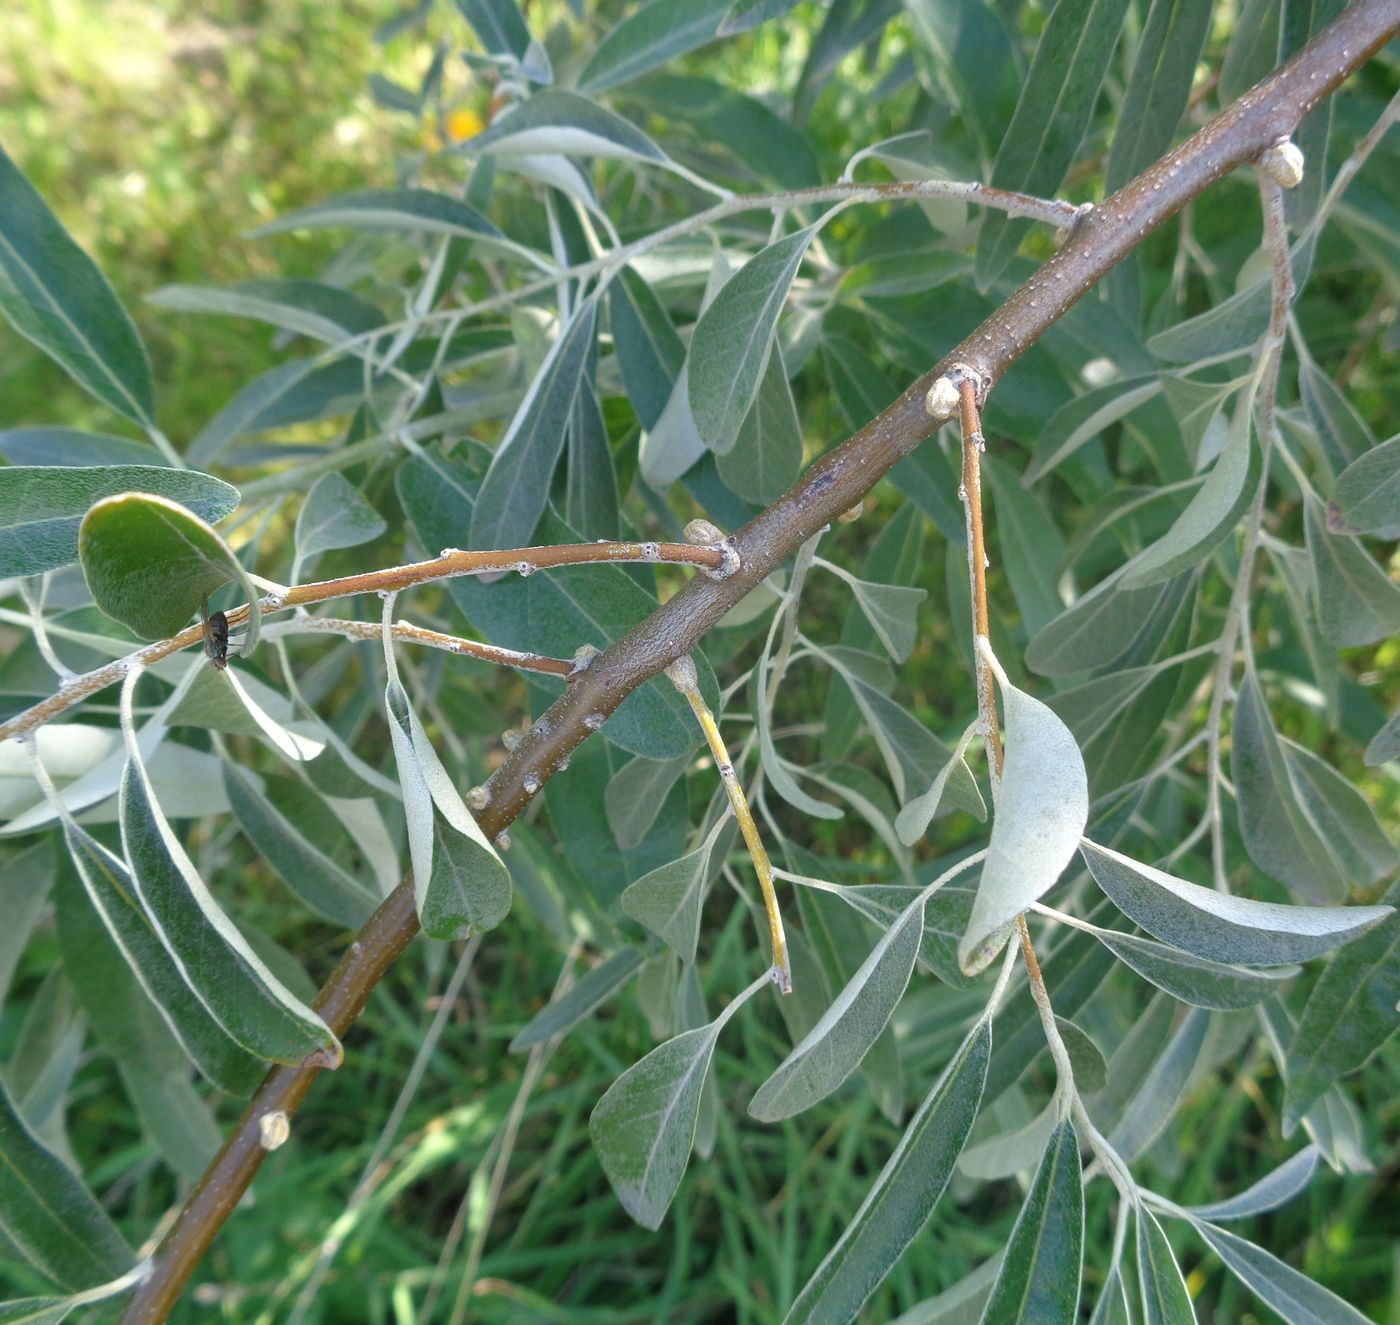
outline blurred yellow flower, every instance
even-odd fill
[[[446,138],[440,130],[438,122],[430,120],[424,124],[421,133],[421,141],[427,147],[435,151],[449,145],[467,140],[479,134],[486,126],[477,111],[467,107],[460,107],[449,112],[442,123],[446,131]]]

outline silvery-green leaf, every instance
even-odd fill
[[[1148,1148],[1167,1124],[1199,1061],[1210,1024],[1210,1013],[1193,1007],[1176,1029],[1154,1062],[1109,1135],[1109,1142],[1129,1164]]]
[[[1277,992],[1279,981],[1292,978],[1300,969],[1295,966],[1276,967],[1265,970],[1254,970],[1213,962],[1146,939],[1101,929],[1096,935],[1121,961],[1151,983],[1180,1000],[1199,1007],[1228,1010],[1253,1006]]]
[[[225,669],[219,678],[229,687],[241,702],[261,734],[286,758],[294,762],[305,762],[317,758],[325,748],[325,741],[294,730],[273,718],[255,699],[236,672]]]
[[[993,1286],[1001,1265],[1002,1253],[998,1251],[952,1287],[934,1297],[916,1305],[897,1318],[891,1325],[963,1325],[980,1311]]]
[[[1265,1304],[1289,1325],[1363,1325],[1367,1318],[1330,1291],[1256,1245],[1208,1223],[1193,1223],[1197,1231],[1233,1273]]]
[[[354,546],[377,538],[387,528],[384,519],[341,474],[332,472],[323,475],[314,483],[298,513],[295,532],[296,555],[300,564],[323,552]]]
[[[643,876],[624,890],[621,899],[622,911],[666,943],[688,964],[695,962],[703,903],[710,872],[710,861],[718,835],[712,832],[699,848]]]
[[[549,500],[550,480],[563,448],[571,412],[593,349],[596,320],[596,299],[586,299],[557,337],[505,434],[496,449],[474,504],[470,529],[470,546],[481,549],[517,547],[529,543]]]
[[[488,128],[460,146],[465,153],[489,153],[509,155],[564,154],[649,162],[664,166],[670,163],[666,154],[636,126],[596,102],[572,92],[549,90],[535,93],[499,116]]]
[[[860,1207],[785,1316],[783,1325],[843,1325],[852,1320],[927,1222],[946,1186],[973,1124],[985,1084],[992,1032],[986,1019],[979,1020],[914,1115]]]
[[[917,639],[917,608],[927,595],[923,589],[909,586],[871,583],[857,578],[835,564],[819,558],[818,563],[839,576],[851,589],[855,599],[882,643],[896,662],[907,661]]]
[[[1400,710],[1398,710],[1376,734],[1368,744],[1365,754],[1365,761],[1368,766],[1375,767],[1394,759],[1400,758]]]
[[[223,315],[260,320],[286,331],[332,344],[382,326],[387,320],[379,308],[343,289],[309,280],[269,280],[259,279],[227,287],[179,285],[166,286],[147,296],[147,302],[174,311]]]
[[[530,34],[516,0],[455,0],[456,5],[476,33],[486,51],[493,55],[511,55],[518,59],[524,59],[531,42]]]
[[[136,329],[101,270],[77,244],[9,156],[0,149],[0,309],[14,328],[57,362],[99,400],[145,428],[154,428],[155,409],[149,361]]]
[[[403,795],[418,912],[424,930],[430,937],[451,938],[468,926],[486,930],[500,923],[510,909],[511,885],[508,870],[464,803],[428,739],[396,674],[388,680],[385,703]]]
[[[646,836],[672,787],[689,765],[692,756],[686,754],[671,759],[657,760],[637,756],[624,765],[608,782],[604,797],[608,822],[620,847],[628,851],[639,845]]]
[[[1188,882],[1086,840],[1081,845],[1080,852],[1098,884],[1121,911],[1148,933],[1175,947],[1213,961],[1268,965],[1305,961],[1360,936],[1391,914],[1386,907],[1309,907],[1260,902]]]
[[[30,934],[45,908],[55,873],[53,844],[46,836],[16,856],[10,857],[0,875],[0,914],[6,918],[0,932],[0,1006],[9,988],[11,977],[28,941]]]
[[[623,268],[608,289],[610,321],[616,358],[626,391],[644,430],[649,432],[657,427],[685,358],[685,348],[664,307],[644,279],[630,266]]]
[[[1155,377],[1122,379],[1090,390],[1061,406],[1047,421],[1039,433],[1029,461],[1020,482],[1029,487],[1054,469],[1083,445],[1163,390],[1161,380]]]
[[[1065,543],[1043,500],[1025,489],[1012,466],[988,454],[982,461],[982,476],[992,498],[992,521],[1006,574],[1027,634],[1031,636],[1065,610],[1059,588],[1060,567],[1065,557]]]
[[[1134,1325],[1128,1304],[1127,1287],[1124,1281],[1120,1264],[1115,1262],[1110,1268],[1103,1284],[1089,1325]]]
[[[938,810],[948,786],[949,778],[959,764],[966,771],[966,765],[962,755],[955,752],[938,771],[928,789],[904,805],[895,822],[896,831],[903,844],[911,847],[922,839]],[[975,722],[964,735],[964,741],[976,731]]]
[[[1039,1325],[1071,1325],[1077,1319],[1082,1267],[1084,1222],[1082,1176],[1077,1137],[1073,1124],[1065,1119],[1053,1130],[1008,1243],[997,1282],[983,1312],[980,1325],[1022,1325],[1033,1320]]]
[[[958,1170],[970,1178],[983,1181],[995,1181],[1027,1171],[1038,1164],[1058,1120],[1058,1105],[1053,1101],[1024,1126],[1013,1131],[1001,1133],[965,1149],[958,1159]]]
[[[590,1132],[597,1155],[622,1205],[635,1220],[654,1231],[659,1226],[685,1172],[694,1139],[701,1096],[718,1036],[734,1012],[766,981],[766,976],[732,1001],[712,1023],[683,1033],[661,1045],[621,1075],[599,1101],[590,1118]]]
[[[689,0],[685,3],[676,3],[672,0],[647,0],[610,31],[597,46],[579,76],[579,87],[593,93],[624,83],[712,40],[734,0]]]
[[[1339,1078],[1360,1068],[1400,1027],[1400,912],[1394,912],[1369,932],[1339,952],[1320,976],[1304,1008],[1288,1050],[1286,1067],[1285,1126],[1290,1132],[1314,1101]],[[1386,902],[1400,903],[1400,883],[1388,892]]]
[[[1308,1186],[1316,1170],[1319,1153],[1317,1145],[1309,1145],[1291,1157],[1243,1192],[1219,1202],[1204,1206],[1189,1207],[1188,1212],[1193,1218],[1216,1223],[1253,1217],[1275,1210],[1293,1199]]]
[[[1336,645],[1347,646],[1371,644],[1400,632],[1400,586],[1395,585],[1380,566],[1354,538],[1329,532],[1319,503],[1308,501],[1306,512],[1307,543],[1316,579],[1318,623],[1324,637]]]
[[[1265,705],[1253,669],[1247,669],[1238,690],[1231,741],[1231,776],[1237,800],[1239,826],[1248,854],[1258,867],[1287,886],[1294,895],[1308,901],[1328,902],[1344,900],[1352,883],[1335,852],[1307,812],[1302,795]]]
[[[298,1064],[311,1055],[339,1056],[339,1044],[319,1016],[294,996],[263,963],[211,895],[157,802],[131,727],[127,728],[128,759],[119,793],[123,846],[143,912],[187,979],[194,994],[235,1041],[262,1058]]]
[[[1074,1022],[1064,1017],[1056,1016],[1056,1024],[1072,1065],[1076,1086],[1082,1093],[1089,1094],[1100,1090],[1104,1087],[1107,1077],[1107,1064],[1103,1052],[1091,1036]]]
[[[303,229],[339,228],[417,232],[478,239],[503,240],[502,232],[475,209],[455,198],[423,188],[405,188],[393,190],[368,190],[344,194],[284,215],[252,232],[257,237]]]
[[[1147,588],[1172,578],[1206,558],[1235,527],[1258,486],[1259,452],[1253,444],[1253,392],[1246,391],[1236,405],[1236,411],[1222,453],[1188,505],[1163,537],[1130,560],[1122,573],[1121,586],[1124,590]]]
[[[1298,381],[1300,397],[1330,466],[1336,471],[1371,452],[1376,445],[1370,431],[1349,399],[1329,377],[1320,370],[1309,354],[1303,354],[1300,359]]]
[[[0,1083],[0,1232],[23,1256],[51,1281],[67,1290],[84,1290],[115,1278],[131,1267],[136,1258],[109,1217],[77,1176],[37,1139],[16,1110],[4,1083]]]
[[[237,1044],[189,987],[185,971],[152,928],[137,899],[136,890],[126,864],[75,824],[64,822],[65,841],[92,908],[101,919],[129,969],[195,1065],[217,1087],[235,1095],[248,1095],[264,1069],[262,1062]]]
[[[378,899],[319,849],[262,794],[245,772],[227,760],[223,766],[224,783],[239,826],[276,873],[298,897],[319,914],[347,928],[358,929],[378,905]]]
[[[153,465],[49,466],[8,465],[0,469],[0,576],[33,575],[76,561],[79,554],[79,527],[90,506],[104,498],[132,491],[153,493],[182,503],[207,521],[216,522],[238,507],[239,490],[208,474]]]
[[[998,676],[1004,707],[1006,735],[1004,767],[989,846],[968,930],[959,946],[959,958],[965,972],[973,974],[991,960],[996,951],[987,951],[987,941],[1053,886],[1074,855],[1088,817],[1088,788],[1083,759],[1069,730],[1049,707],[1010,684],[1003,675]]]
[[[720,455],[732,448],[755,397],[771,353],[776,325],[789,289],[816,230],[810,226],[786,236],[767,246],[726,282],[695,326],[688,359],[688,398],[695,422],[707,446]]]
[[[755,504],[775,501],[793,482],[801,468],[803,456],[802,431],[780,345],[775,345],[751,406],[742,423],[734,447],[717,457],[717,469],[721,478],[732,489]]]
[[[767,694],[769,651],[773,637],[770,632],[768,644],[754,671],[755,708],[754,712],[759,738],[760,755],[765,777],[775,793],[804,814],[825,819],[839,819],[843,813],[838,807],[816,799],[804,791],[777,752],[772,735]]]
[[[919,959],[943,981],[957,989],[970,987],[975,980],[964,975],[956,962],[957,943],[965,929],[976,893],[970,888],[944,886],[929,897],[925,905],[923,943]],[[886,885],[875,884],[856,887],[841,887],[837,896],[883,929],[895,923],[922,888],[917,885],[894,884]]]
[[[750,1115],[767,1123],[800,1113],[837,1089],[855,1070],[887,1024],[908,985],[923,937],[924,899],[922,893],[886,931],[823,1016],[772,1075],[759,1088],[748,1106]]]
[[[636,948],[626,947],[614,953],[599,965],[590,970],[542,1009],[514,1036],[508,1049],[514,1053],[533,1047],[564,1033],[582,1021],[623,987],[643,965],[643,958]]]
[[[14,466],[81,466],[132,465],[161,466],[164,461],[159,451],[148,443],[70,428],[37,426],[0,430],[0,453]]]
[[[1352,462],[1338,477],[1327,507],[1327,527],[1333,534],[1369,534],[1389,539],[1400,535],[1400,434],[1368,451]]]
[[[1025,656],[1026,665],[1042,676],[1061,677],[1089,669],[1102,670],[1124,657],[1164,615],[1174,617],[1191,579],[1186,574],[1163,584],[1128,590],[1121,585],[1121,570],[1105,578],[1041,630],[1028,643]]]
[[[1189,1292],[1170,1244],[1158,1221],[1150,1210],[1139,1204],[1136,1210],[1136,1252],[1144,1325],[1195,1325],[1196,1319]]]

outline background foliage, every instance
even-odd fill
[[[986,1000],[945,964],[916,978],[860,1077],[798,1118],[761,1126],[744,1114],[751,1096],[869,948],[877,931],[816,892],[784,902],[810,953],[792,1008],[750,1003],[720,1036],[695,1160],[657,1233],[629,1221],[600,1168],[587,1122],[607,1088],[660,1040],[713,1014],[761,972],[747,861],[734,850],[705,908],[698,967],[682,968],[621,916],[622,889],[683,854],[720,792],[710,764],[633,769],[671,787],[648,825],[623,813],[655,799],[617,778],[634,753],[692,756],[699,738],[682,706],[675,728],[609,726],[544,793],[505,853],[518,899],[506,923],[463,946],[420,941],[375,992],[342,1071],[326,1074],[217,1244],[179,1318],[366,1320],[780,1319],[868,1191],[908,1118]],[[182,452],[245,383],[315,346],[277,331],[146,302],[160,288],[297,276],[351,289],[388,319],[403,315],[440,250],[432,238],[318,228],[249,239],[248,229],[351,190],[421,183],[459,196],[472,159],[450,151],[528,85],[459,55],[482,50],[467,2],[404,16],[395,6],[26,4],[0,14],[0,142],[111,281],[151,353],[162,430]],[[1240,357],[1184,372],[1214,346],[1248,348],[1256,325],[1189,322],[1263,275],[1254,184],[1242,175],[1207,194],[1030,353],[993,395],[987,416],[995,646],[1015,683],[1052,702],[1085,748],[1093,796],[1107,797],[1207,720],[1209,656],[1076,691],[1114,622],[1040,633],[1079,594],[1163,533],[1186,500],[1147,500],[1226,444],[1221,385],[1244,371]],[[1159,5],[1075,5],[1117,43],[1055,170],[998,148],[1048,27],[1037,5],[834,3],[656,62],[666,70],[612,81],[602,40],[630,7],[529,6],[559,83],[597,93],[688,170],[746,192],[836,180],[855,152],[916,128],[929,136],[888,146],[866,177],[986,179],[1076,201],[1102,197],[1173,141],[1171,124],[1126,142],[1135,54]],[[610,291],[598,375],[603,434],[623,505],[597,507],[564,470],[555,503],[585,536],[674,534],[694,514],[730,528],[922,372],[1051,251],[1051,236],[933,202],[842,211],[815,241],[779,331],[801,435],[792,434],[780,376],[759,466],[721,455],[657,496],[638,480],[640,424],[654,436],[667,392],[618,366],[622,294],[690,334],[720,247],[735,267],[769,239],[769,216],[750,212],[679,244],[639,282]],[[7,1087],[45,1141],[74,1163],[133,1246],[144,1241],[239,1109],[104,1008],[112,991],[84,972],[85,917],[58,836],[7,840],[0,1058]],[[254,571],[292,581],[382,566],[466,541],[471,518],[441,479],[478,480],[553,336],[554,287],[498,316],[459,368],[433,383],[419,416],[463,408],[447,457],[387,443],[343,472],[361,498],[322,491],[354,541],[311,543],[302,465],[377,432],[351,392],[285,412],[208,463],[258,505],[223,529]],[[1384,841],[1400,826],[1396,765],[1362,755],[1400,701],[1395,618],[1383,572],[1400,520],[1381,518],[1327,587],[1302,550],[1332,537],[1305,513],[1296,474],[1277,467],[1253,647],[1273,723],[1360,788],[1380,828],[1345,801],[1359,846],[1341,849],[1341,892],[1308,901],[1378,901],[1395,872]],[[204,668],[169,741],[200,756],[229,750],[318,853],[337,891],[294,899],[282,881],[306,883],[304,858],[281,863],[237,783],[211,777],[160,793],[200,873],[292,992],[309,999],[369,904],[407,862],[401,812],[381,796],[382,823],[350,842],[322,799],[365,789],[354,773],[283,762]],[[1288,1159],[1281,1052],[1325,965],[1313,962],[1263,1014],[1188,1012],[1125,968],[1069,1014],[1108,1059],[1105,1114],[1128,1104],[1158,1042],[1204,1036],[1134,1174],[1184,1207],[1237,1194]],[[882,639],[845,580],[814,569],[801,596],[800,629],[844,657],[951,747],[975,711],[954,449],[933,442],[821,544],[821,556],[869,582],[927,591],[888,600],[895,640]],[[1396,428],[1397,140],[1391,135],[1345,197],[1316,249],[1283,375],[1284,440],[1319,490]],[[773,728],[809,796],[852,807],[833,819],[799,813],[769,780],[764,830],[788,869],[846,884],[925,882],[985,840],[986,827],[959,809],[906,856],[889,826],[927,768],[872,741],[846,682],[808,657],[782,676]],[[1395,1320],[1399,1066],[1393,1040],[1327,1096],[1326,1165],[1295,1201],[1233,1227],[1380,1321]],[[472,660],[399,648],[402,677],[458,787],[476,786],[544,698],[540,685]],[[955,1284],[1008,1242],[1040,1148],[1010,1181],[963,1172],[867,1311],[888,1320]],[[568,655],[587,637],[566,596],[608,600],[631,591],[569,570],[530,582],[559,594],[520,627],[521,581],[418,589],[400,609],[422,624]],[[372,769],[397,782],[376,646],[289,640],[300,693]],[[1281,38],[1269,15],[1320,26],[1328,6],[1214,5],[1190,69],[1194,123],[1272,69]],[[133,432],[26,342],[6,332],[3,426]],[[504,167],[466,195],[519,243],[569,258],[588,250],[579,207]],[[1206,764],[1199,748],[1137,804],[1095,803],[1139,860],[1164,858],[1199,822]],[[1113,671],[1208,645],[1218,635],[1236,557],[1233,539],[1183,577],[1158,635]],[[707,205],[703,193],[650,166],[609,160],[585,167],[625,240]],[[748,748],[754,668],[776,597],[761,592],[704,646],[722,687],[731,748]],[[1374,61],[1301,142],[1334,170],[1396,89],[1395,59]],[[511,1045],[569,978],[625,967],[631,980],[553,1049]],[[1267,1318],[1200,1240],[1163,1220],[1202,1321]],[[2,701],[13,712],[54,689],[10,581]],[[997,1101],[972,1144],[1031,1122],[1056,1081],[1046,1055]],[[1108,1184],[1087,1186],[1086,1305],[1099,1296],[1112,1229]],[[1230,812],[1223,842],[1240,892],[1288,901],[1236,829]],[[107,638],[72,567],[48,585],[50,615]],[[483,298],[530,275],[494,258],[453,273],[453,299]],[[273,706],[287,678],[266,653],[232,665]],[[17,1254],[0,1265],[7,1297],[50,1288]],[[1123,928],[1081,880],[1056,905]],[[1375,621],[1349,632],[1345,585],[1360,578]],[[115,691],[87,703],[80,720],[116,735]],[[35,799],[22,767],[5,767],[9,814]],[[1168,868],[1209,882],[1209,838]],[[639,567],[631,587],[670,593],[683,576]],[[1316,173],[1289,202],[1295,228],[1305,224]],[[82,642],[56,646],[75,669],[99,659]],[[337,603],[336,614],[376,620],[371,599]],[[1128,414],[1126,393],[1178,373]],[[538,541],[570,537],[550,513]]]

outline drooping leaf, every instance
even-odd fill
[[[735,998],[710,1024],[684,1032],[659,1046],[618,1078],[599,1101],[590,1118],[590,1134],[601,1163],[624,1208],[636,1221],[653,1230],[659,1227],[684,1174],[694,1140],[701,1096],[713,1052],[722,1028],[744,1002],[766,982],[766,976]]]
[[[1260,902],[1190,883],[1086,840],[1079,848],[1097,883],[1121,911],[1147,932],[1169,944],[1212,961],[1266,965],[1305,961],[1357,938],[1392,914],[1384,907],[1309,907]]]
[[[1256,1245],[1212,1224],[1193,1221],[1193,1226],[1229,1269],[1264,1303],[1290,1325],[1362,1325],[1367,1319],[1362,1313],[1325,1288]]]
[[[1286,885],[1294,895],[1308,901],[1340,901],[1346,897],[1351,882],[1334,852],[1305,810],[1283,747],[1268,715],[1253,670],[1247,670],[1238,689],[1231,743],[1231,774],[1237,799],[1240,830],[1250,857],[1259,868]]]
[[[223,315],[260,320],[294,334],[303,335],[333,345],[348,338],[375,330],[387,321],[378,307],[340,288],[309,280],[278,280],[259,279],[228,287],[176,285],[164,287],[147,297],[149,303],[174,311]]]
[[[744,419],[733,447],[717,457],[717,472],[730,488],[757,504],[775,501],[795,480],[802,466],[803,444],[801,427],[780,346],[774,346],[750,409]]]
[[[1393,759],[1400,758],[1400,711],[1397,711],[1377,733],[1368,744],[1365,754],[1365,761],[1368,766],[1376,767]]]
[[[1400,1027],[1400,912],[1393,913],[1334,957],[1313,988],[1289,1047],[1286,1068],[1285,1127],[1290,1131],[1319,1096],[1339,1078],[1361,1067]],[[1400,901],[1400,885],[1395,885],[1385,899],[1393,905]]]
[[[573,407],[592,350],[596,321],[596,300],[585,300],[557,338],[496,450],[476,498],[470,526],[471,547],[482,549],[508,548],[528,544],[547,505],[552,474],[560,456]]]
[[[1122,573],[1121,587],[1128,591],[1157,585],[1187,570],[1210,554],[1235,527],[1253,496],[1258,483],[1259,453],[1252,440],[1253,392],[1246,392],[1237,403],[1235,415],[1221,455],[1183,512],[1163,537],[1130,560]]]
[[[261,855],[294,894],[319,914],[347,928],[358,929],[377,906],[379,899],[320,850],[258,790],[246,772],[230,762],[223,763],[224,784],[239,825]]]
[[[921,893],[881,938],[824,1015],[771,1076],[760,1087],[749,1104],[749,1114],[763,1122],[773,1122],[802,1112],[837,1089],[854,1071],[883,1030],[907,987],[922,942],[925,898]]]
[[[696,324],[687,364],[689,403],[701,436],[712,451],[722,455],[734,446],[745,418],[753,404],[770,357],[778,318],[793,280],[816,230],[809,226],[784,237],[765,247],[725,284]]]
[[[1081,1280],[1084,1223],[1082,1178],[1077,1136],[1072,1122],[1064,1119],[1052,1133],[1007,1246],[998,1279],[981,1317],[982,1325],[1016,1325],[1033,1320],[1044,1325],[1071,1325],[1076,1319]]]
[[[234,1040],[261,1058],[297,1064],[313,1054],[338,1061],[340,1045],[320,1017],[293,995],[254,952],[208,890],[166,818],[155,796],[131,726],[126,727],[128,758],[121,785],[120,804],[123,846],[143,912],[189,981],[190,989]]]
[[[712,832],[698,849],[649,873],[629,886],[622,894],[621,905],[624,912],[669,945],[686,964],[694,964],[697,949],[703,900],[711,872],[711,856],[720,835]]]
[[[912,847],[924,836],[948,789],[949,780],[959,765],[966,771],[966,766],[961,753],[955,751],[939,770],[927,790],[905,804],[895,822],[896,831],[903,845]],[[975,733],[976,723],[964,735],[964,743]]]
[[[1301,355],[1298,378],[1299,391],[1306,413],[1316,433],[1328,466],[1335,472],[1370,453],[1375,445],[1373,437],[1355,407],[1336,383],[1320,370],[1309,354]],[[1308,170],[1305,181],[1323,172]],[[1320,143],[1325,151],[1326,135],[1325,129]],[[1307,153],[1307,143],[1301,147]]]
[[[511,907],[511,882],[508,870],[465,804],[427,737],[395,670],[387,683],[385,702],[402,791],[418,912],[425,933],[436,938],[456,937],[466,928],[490,929],[501,922]],[[392,657],[392,649],[386,645],[386,656]]]
[[[1139,1204],[1136,1211],[1136,1252],[1144,1325],[1195,1325],[1196,1318],[1187,1286],[1169,1242],[1158,1221],[1149,1209]]]
[[[1161,379],[1154,377],[1118,380],[1076,396],[1053,414],[1040,432],[1030,459],[1021,478],[1022,485],[1030,486],[1049,473],[1086,443],[1162,391]]]
[[[1073,160],[1090,120],[1100,87],[1121,30],[1127,0],[1075,0],[1067,5],[1061,1],[1051,14],[1040,37],[1013,116],[996,157],[989,182],[992,186],[1046,196],[1054,194]],[[986,288],[1006,269],[1029,226],[1025,220],[1011,220],[1004,212],[988,210],[980,229],[976,249],[976,270],[980,287]]]
[[[136,1258],[109,1217],[79,1179],[59,1158],[38,1141],[14,1106],[4,1082],[0,1080],[0,1231],[40,1272],[62,1288],[75,1291],[90,1288],[118,1277],[132,1266]]]
[[[1316,578],[1317,616],[1322,635],[1337,646],[1369,645],[1400,632],[1400,588],[1353,537],[1329,533],[1319,503],[1309,500],[1306,512],[1307,543]]]
[[[487,129],[461,145],[462,152],[504,155],[565,154],[646,162],[664,166],[670,164],[669,158],[645,133],[616,113],[578,93],[560,90],[548,90],[535,93],[498,117]]]
[[[295,534],[296,554],[299,565],[325,551],[355,546],[376,539],[387,528],[384,519],[341,474],[333,472],[323,475],[313,484],[297,516]]]
[[[1152,1057],[1150,1066],[1109,1134],[1109,1141],[1124,1159],[1130,1163],[1143,1153],[1161,1133],[1171,1118],[1200,1061],[1210,1023],[1210,1013],[1193,1007],[1172,1033],[1165,1046]]]
[[[991,1042],[991,1026],[981,1018],[920,1105],[857,1212],[785,1316],[783,1325],[843,1325],[852,1320],[927,1222],[946,1187],[973,1124],[985,1085]]]
[[[498,228],[468,204],[444,194],[421,188],[407,188],[394,190],[367,190],[342,195],[289,213],[254,230],[253,238],[304,229],[339,228],[416,232],[474,239],[501,240],[503,236]]]
[[[682,755],[672,759],[654,760],[639,756],[629,761],[609,780],[605,794],[605,803],[608,822],[619,845],[625,850],[633,849],[644,840],[673,785],[684,773],[690,762],[690,755]]]
[[[454,0],[458,8],[477,34],[486,50],[494,55],[509,54],[522,59],[530,44],[530,35],[516,0]]]
[[[101,499],[82,519],[79,536],[79,554],[88,586],[99,608],[144,639],[155,640],[171,637],[185,627],[200,608],[203,599],[230,580],[239,581],[252,604],[260,597],[237,559],[217,532],[191,511],[164,497],[131,492]]]
[[[997,667],[1005,716],[1006,737],[1004,766],[990,842],[969,927],[959,947],[959,960],[965,972],[972,974],[990,962],[1001,945],[988,940],[1052,887],[1075,853],[1088,817],[1088,789],[1084,763],[1071,732],[1049,707],[1009,683]]]
[[[1221,1202],[1189,1208],[1188,1213],[1195,1218],[1215,1223],[1255,1217],[1273,1210],[1292,1200],[1308,1186],[1316,1170],[1319,1151],[1316,1145],[1309,1145],[1291,1157],[1246,1190]]]
[[[655,428],[670,397],[673,385],[685,359],[685,347],[660,301],[645,280],[630,266],[622,269],[609,288],[610,322],[618,365],[629,398],[645,430]]]
[[[1360,456],[1339,475],[1327,506],[1327,529],[1334,534],[1369,534],[1384,538],[1400,536],[1400,434]]]
[[[132,491],[152,493],[178,501],[205,520],[215,523],[236,508],[240,499],[238,489],[208,474],[149,465],[55,466],[42,467],[11,465],[0,469],[0,575],[35,575],[79,559],[79,528],[85,514],[100,499]]]
[[[603,962],[586,973],[557,998],[544,1006],[510,1042],[509,1051],[517,1052],[533,1047],[567,1031],[582,1021],[626,985],[643,965],[643,956],[636,948],[625,947],[614,953]]]
[[[0,310],[15,329],[55,360],[94,396],[124,416],[149,429],[154,428],[155,408],[149,360],[133,323],[98,267],[74,240],[8,155],[0,148]]]
[[[1298,967],[1277,967],[1264,970],[1254,970],[1213,962],[1136,936],[1101,930],[1096,935],[1118,958],[1145,979],[1178,999],[1196,1006],[1224,1010],[1253,1006],[1277,992],[1278,982],[1298,974]]]
[[[916,611],[927,594],[923,589],[910,586],[872,583],[859,579],[835,564],[819,558],[818,564],[838,575],[851,589],[855,599],[882,643],[896,662],[906,662],[917,640]]]
[[[131,465],[162,466],[162,455],[153,445],[124,438],[63,427],[46,427],[41,426],[0,430],[0,453],[14,466],[84,466]]]

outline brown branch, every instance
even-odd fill
[[[258,602],[263,615],[368,592],[392,593],[413,586],[466,575],[520,573],[584,564],[663,563],[694,566],[717,578],[731,574],[737,561],[728,541],[709,545],[663,542],[605,542],[488,551],[445,550],[435,559],[301,585],[266,596]],[[171,638],[154,643],[92,671],[69,680],[55,693],[0,725],[0,740],[23,734],[61,714],[85,698],[123,680],[132,666],[144,667],[203,641],[203,625],[194,625]],[[246,622],[250,611],[246,604],[225,613],[230,629]]]
[[[515,747],[490,780],[491,800],[478,818],[487,835],[499,834],[524,809],[534,791],[632,690],[693,649],[722,616],[822,527],[856,505],[883,475],[928,436],[934,426],[924,403],[929,389],[955,363],[966,364],[989,387],[1091,287],[1191,198],[1294,131],[1297,123],[1400,30],[1400,0],[1359,0],[1287,64],[1079,222],[1065,246],[942,362],[904,392],[888,409],[806,473],[792,488],[734,537],[741,567],[724,581],[698,577],[594,661]],[[152,1269],[122,1318],[129,1325],[163,1321],[200,1258],[262,1163],[258,1121],[266,1112],[294,1113],[318,1069],[305,1066],[276,1068],[267,1078],[154,1255]],[[411,883],[405,882],[387,899],[352,944],[318,998],[317,1008],[338,1037],[347,1032],[375,984],[418,931]]]

